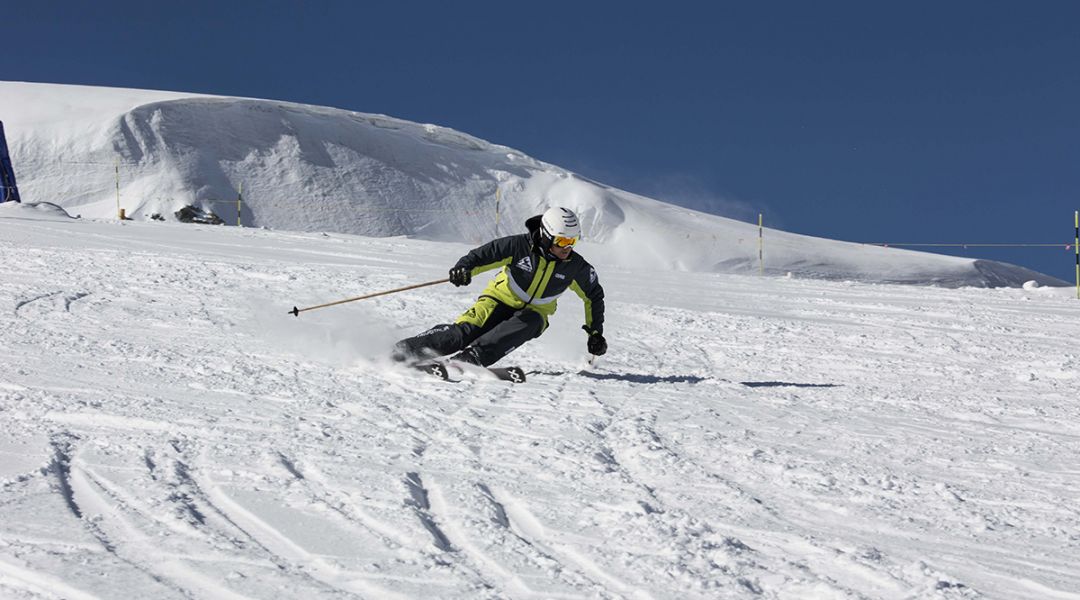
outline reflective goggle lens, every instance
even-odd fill
[[[568,247],[575,245],[579,238],[575,237],[570,237],[556,236],[554,239],[554,244],[559,247],[563,248]]]

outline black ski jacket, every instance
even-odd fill
[[[604,292],[594,268],[574,249],[566,260],[560,260],[539,244],[540,215],[526,220],[527,233],[499,238],[472,250],[455,264],[455,268],[466,267],[473,276],[502,266],[502,270],[488,285],[482,294],[514,308],[529,308],[538,312],[546,318],[556,311],[558,297],[569,288],[584,301],[586,331],[590,333],[602,333],[604,320]]]

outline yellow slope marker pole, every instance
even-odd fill
[[[763,214],[759,212],[759,274],[763,276],[764,272],[763,259]]]
[[[501,193],[501,189],[497,186],[496,190],[495,223],[495,237],[498,237],[498,231],[500,219],[500,211]]]
[[[115,175],[116,189],[117,211],[118,218],[122,221],[124,220],[124,215],[121,209],[120,204],[120,196],[119,173],[119,160],[117,159],[115,163]]]

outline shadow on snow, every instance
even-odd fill
[[[533,371],[529,374],[557,376],[572,374],[599,380],[613,380],[644,384],[673,383],[698,383],[711,378],[691,375],[679,375],[661,376],[645,374],[621,373],[598,373],[584,370],[575,372],[563,371]]]
[[[821,384],[817,383],[801,383],[774,381],[767,381],[757,382],[745,381],[740,383],[745,386],[750,387],[788,387],[811,388],[822,388],[841,387],[840,385],[828,383]]]
[[[597,380],[611,380],[642,384],[683,383],[695,384],[713,378],[693,375],[674,375],[662,376],[646,374],[628,373],[599,373],[591,371],[584,370],[576,372],[562,371],[529,371],[530,375],[564,376],[569,374],[573,374]],[[744,381],[739,383],[744,386],[753,388],[784,387],[811,388],[823,388],[842,387],[838,384],[826,383],[806,383],[775,381]]]

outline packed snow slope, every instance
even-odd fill
[[[0,82],[0,120],[4,121],[23,197],[28,201],[51,202],[83,217],[115,218],[121,206],[135,220],[149,220],[155,213],[167,219],[188,203],[212,211],[231,224],[313,232],[320,231],[476,243],[515,231],[524,219],[552,205],[568,206],[582,217],[585,238],[602,246],[597,252],[612,263],[630,267],[699,272],[756,273],[761,269],[757,226],[685,209],[595,183],[511,149],[442,127],[338,109],[263,100],[96,87]],[[764,267],[768,273],[875,282],[932,283],[945,286],[1018,286],[1031,279],[1046,285],[1065,285],[1062,281],[1012,265],[825,240],[769,229],[765,240]],[[238,214],[236,199],[242,189],[243,201]]]
[[[159,223],[73,220],[57,207],[0,205],[0,349],[0,597],[18,599],[236,598],[793,599],[1080,599],[1080,405],[1078,401],[1080,302],[1060,288],[953,289],[723,274],[685,274],[624,268],[596,260],[607,293],[609,354],[587,365],[580,302],[567,296],[547,333],[506,359],[529,370],[529,382],[515,385],[475,376],[454,384],[392,366],[381,358],[396,338],[451,319],[470,305],[482,284],[431,287],[291,316],[288,310],[438,278],[468,246],[418,240]]]

